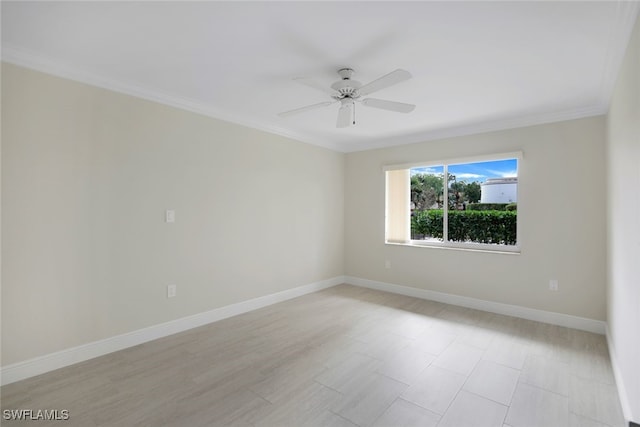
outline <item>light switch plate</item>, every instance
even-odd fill
[[[168,223],[174,223],[175,221],[175,211],[173,210],[166,210],[165,215],[165,221]]]
[[[177,290],[177,285],[168,285],[167,288],[167,298],[171,298],[176,296]]]

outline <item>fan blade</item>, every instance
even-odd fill
[[[415,109],[415,105],[385,100],[372,98],[369,98],[362,100],[362,104],[370,107],[382,109],[392,111],[404,113],[409,113]]]
[[[339,110],[337,120],[336,127],[341,128],[350,126],[354,124],[354,102],[345,102]]]
[[[407,70],[398,69],[377,79],[369,83],[364,85],[360,88],[358,90],[359,95],[362,96],[366,95],[401,82],[410,79],[412,76]]]
[[[311,105],[284,112],[278,113],[278,116],[282,117],[286,117],[300,113],[312,110],[331,105],[338,101],[327,101],[320,103]]]
[[[330,87],[322,84],[314,80],[307,78],[301,77],[297,77],[293,79],[293,80],[299,83],[312,88],[323,92],[328,94],[332,96],[339,93]]]

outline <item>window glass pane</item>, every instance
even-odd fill
[[[517,228],[517,159],[502,160],[448,165],[448,226],[447,230],[448,240],[454,242],[477,243],[500,245],[515,245]]]
[[[443,242],[443,219],[444,191],[444,168],[441,164],[440,166],[434,166],[413,168],[410,170],[411,194],[411,239],[416,240],[436,241]]]

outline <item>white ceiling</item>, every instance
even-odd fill
[[[562,120],[605,113],[638,8],[639,2],[600,1],[584,2],[521,1],[415,2],[2,2],[2,60],[93,84],[346,152],[484,131]],[[328,95],[292,81],[293,76],[312,77],[327,85],[338,79],[336,71],[344,66],[356,69],[355,79],[366,83],[399,67],[411,71],[413,79],[375,93],[375,97],[415,104],[417,108],[409,115],[357,106],[357,126],[337,130],[335,126],[338,104],[286,118],[279,118],[276,113],[328,100]]]

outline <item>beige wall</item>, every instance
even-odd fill
[[[605,117],[584,119],[348,154],[346,158],[345,195],[345,250],[347,275],[373,280],[601,320],[605,319],[605,180],[604,172],[605,136]],[[520,164],[518,188],[521,254],[517,255],[389,245],[384,245],[384,180],[383,165],[456,158],[514,151],[523,150],[524,157]],[[559,279],[559,292],[549,291],[548,284],[550,278]],[[391,261],[391,269],[385,269],[385,260]]]
[[[339,275],[347,275],[596,319],[605,320],[605,181],[602,174],[605,151],[605,118],[599,117],[349,154],[345,155],[221,121],[13,66],[3,63],[2,96],[2,230],[2,315],[3,365]],[[520,166],[519,203],[522,254],[515,255],[384,245],[384,178],[382,165],[518,151],[525,152]],[[177,223],[164,224],[164,209],[176,209]],[[166,299],[167,284],[178,284],[178,298]],[[548,291],[549,278],[559,279],[560,291]],[[385,269],[385,260],[391,260],[392,269]]]
[[[623,390],[623,405],[626,416],[640,424],[640,21],[637,20],[617,82],[612,100],[607,123],[608,195],[608,300],[607,321],[616,365],[619,369],[618,387]]]
[[[150,102],[5,64],[2,68],[2,365],[8,364],[234,303],[334,277],[343,274],[343,213],[344,155],[328,150]],[[176,224],[164,223],[164,209],[176,209]],[[166,285],[177,284],[178,297],[166,299]]]

